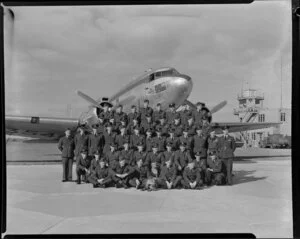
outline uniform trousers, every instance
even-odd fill
[[[71,181],[72,180],[72,176],[73,162],[73,158],[62,157],[63,174],[63,178],[62,179],[67,181]]]

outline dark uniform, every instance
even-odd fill
[[[158,136],[154,137],[152,141],[153,141],[153,143],[158,145],[158,152],[162,152],[165,151],[166,147],[166,138],[162,136]]]
[[[184,151],[178,150],[175,152],[175,164],[180,172],[185,168],[189,161],[193,160],[192,159],[191,155],[189,151],[185,149]],[[185,145],[184,142],[183,144]]]
[[[130,165],[131,162],[133,157],[134,151],[131,149],[127,149],[129,150],[121,149],[123,150],[119,151],[119,157],[122,157],[128,160],[127,163],[128,164]]]
[[[182,178],[181,182],[185,189],[186,188],[191,188],[190,183],[194,183],[196,180],[196,187],[194,188],[197,188],[203,185],[203,181],[201,179],[200,171],[199,169],[195,167],[192,169],[191,169],[188,167],[186,167],[183,172],[183,180]]]
[[[84,159],[81,154],[77,157],[76,164],[76,168],[77,180],[77,184],[80,184],[81,182],[81,177],[83,174],[84,178],[84,181],[87,182],[87,176],[89,176],[88,172],[87,171],[89,170],[91,162],[91,158],[86,155],[86,156]],[[87,155],[87,151],[86,149],[82,149],[81,153],[86,153]]]
[[[192,110],[184,110],[180,112],[181,119],[181,123],[184,125],[188,124],[188,120],[189,118],[193,118],[193,114]]]
[[[212,182],[217,185],[221,185],[225,184],[225,176],[226,170],[224,170],[224,165],[222,161],[222,160],[217,157],[214,160],[210,157],[208,157],[207,162],[207,166],[206,175],[207,183],[210,184]]]
[[[115,142],[116,143],[119,150],[123,149],[124,142],[128,142],[129,144],[130,140],[130,136],[127,134],[126,133],[122,134],[116,135]]]
[[[106,111],[102,111],[99,116],[100,117],[104,119],[104,123],[108,122],[110,120],[112,113],[108,111],[104,112]]]
[[[174,136],[175,135],[171,135],[167,138],[166,139],[166,144],[170,143],[171,145],[172,143],[172,149],[175,151],[179,149],[179,145],[180,143],[179,138]]]
[[[117,151],[116,149],[117,145],[115,144],[110,144],[114,146],[115,150],[113,151],[109,150],[111,151],[106,152],[105,157],[106,160],[109,167],[111,168],[115,167],[115,166],[118,162],[119,161],[119,157],[120,151]]]
[[[159,178],[157,181],[158,187],[160,187],[166,189],[168,188],[167,185],[166,181],[170,183],[172,183],[172,188],[176,188],[180,182],[182,178],[181,176],[177,175],[177,168],[175,164],[173,163],[172,162],[169,168],[167,165],[162,166],[161,169]]]
[[[89,171],[90,171],[90,175],[96,174],[95,173],[96,168],[99,164],[100,159],[98,158],[97,160],[96,155],[96,153],[99,157],[100,156],[100,152],[98,150],[93,156],[92,160],[91,161]]]
[[[155,126],[155,130],[157,131],[157,130],[161,131],[161,135],[164,136],[168,136],[169,125],[167,123],[163,123],[163,125],[161,122]]]
[[[117,133],[113,132],[108,133],[106,130],[103,134],[104,138],[104,144],[103,153],[106,154],[109,150],[110,152],[110,145],[115,142],[116,138],[116,134]]]
[[[75,145],[74,140],[71,136],[67,137],[65,136],[61,138],[60,139],[58,143],[58,148],[62,153],[61,158],[62,156],[63,174],[63,181],[71,181],[72,179],[72,174],[73,162]]]
[[[138,188],[144,188],[147,178],[149,169],[148,166],[142,163],[141,165],[137,165],[133,166],[133,172],[130,176],[129,182],[128,182],[130,186],[135,187],[137,187],[136,180],[140,181],[138,182],[140,183]]]
[[[163,158],[161,153],[157,152],[156,153],[152,152],[149,152],[147,155],[146,162],[147,166],[148,164],[150,168],[151,163],[155,163],[154,162],[159,166],[160,166],[162,162],[162,158]]]
[[[193,153],[200,152],[200,157],[201,159],[204,158],[206,159],[207,157],[207,149],[208,145],[207,140],[207,136],[202,134],[199,135],[197,134],[193,136]]]
[[[174,164],[175,160],[175,152],[173,150],[169,151],[165,150],[167,151],[162,152],[162,165],[164,165],[166,161],[171,160]]]
[[[184,126],[184,128],[186,128],[188,132],[188,136],[192,136],[191,137],[195,135],[196,133],[197,124],[196,126],[194,122],[191,123],[186,123]]]
[[[103,151],[104,141],[102,133],[101,135],[96,133],[96,134],[93,133],[88,136],[88,150],[89,156],[93,156],[96,152],[97,151],[101,152]]]
[[[134,171],[135,170],[126,163],[122,166],[121,166],[119,162],[116,166],[116,167],[110,169],[110,174],[113,181],[116,185],[117,188],[124,187],[124,188],[128,188],[129,187],[128,183],[130,176]],[[126,177],[122,178],[117,176],[117,174],[128,174]]]
[[[116,112],[114,115],[114,120],[117,126],[119,126],[121,124],[121,120],[125,120],[123,121],[128,122],[126,112],[125,114],[122,110],[122,112]]]
[[[145,162],[147,158],[147,152],[143,151],[135,151],[133,154],[132,161],[131,159],[130,165],[132,166],[136,165],[138,159],[142,158],[143,162]]]
[[[217,151],[218,153],[219,149],[218,147],[219,145],[219,139],[216,135],[213,139],[210,135],[208,138],[208,153],[213,151]]]
[[[180,144],[183,143],[187,144],[186,145],[186,149],[189,151],[193,150],[192,149],[193,138],[191,137],[186,136],[188,137],[186,137],[183,135],[179,137],[179,140]]]
[[[130,140],[130,147],[136,150],[137,146],[140,142],[142,143],[144,148],[145,148],[145,136],[141,134],[137,135],[138,134],[133,134],[135,135],[131,135]]]
[[[195,124],[200,125],[202,125],[202,120],[203,114],[202,110],[197,110],[197,109],[193,111],[193,115],[195,123]]]
[[[105,164],[104,167],[101,167],[99,163],[95,169],[95,173],[90,175],[88,178],[88,181],[94,185],[94,187],[105,187],[112,186],[112,180],[109,169]],[[104,180],[100,183],[97,181],[100,180],[102,179]]]
[[[166,112],[166,119],[168,124],[172,124],[174,121],[176,114],[177,116],[177,111],[176,113],[174,106],[175,108],[175,104],[170,104],[169,107],[170,107],[169,111]],[[170,108],[173,107],[172,109]]]
[[[131,112],[128,114],[128,124],[133,124],[133,119],[137,119],[137,120],[139,123],[141,119],[141,115],[140,112],[133,112],[135,113]]]
[[[145,151],[147,152],[151,152],[152,150],[153,141],[153,137],[151,136],[146,136],[145,141],[145,147],[146,147]]]
[[[138,122],[136,123],[130,123],[127,127],[127,131],[129,135],[134,135],[134,130],[136,127],[140,128],[140,124]]]
[[[172,129],[174,129],[174,136],[178,137],[182,136],[184,128],[183,125],[179,124],[181,123],[177,124],[173,123],[174,124],[169,125],[169,130]]]
[[[141,123],[148,120],[146,120],[146,115],[150,115],[151,119],[153,114],[153,110],[152,108],[148,106],[147,108],[140,108],[141,119]]]
[[[194,161],[195,163],[195,167],[199,169],[201,177],[201,179],[204,181],[202,182],[207,182],[207,173],[206,175],[207,169],[207,158],[201,158],[201,154],[199,151],[195,154],[195,158],[196,157]]]
[[[209,122],[206,120],[206,121],[202,123],[202,128],[203,134],[208,136],[211,130],[211,126]]]
[[[223,136],[219,138],[219,156],[222,160],[224,163],[226,167],[227,174],[226,176],[227,184],[231,185],[232,183],[232,169],[234,153],[236,146],[234,138],[232,136],[226,135],[228,136]]]
[[[76,134],[74,138],[75,148],[75,157],[78,157],[79,156],[82,149],[84,148],[88,148],[88,137],[85,133],[81,134],[79,133],[77,134]]]
[[[100,135],[102,134],[102,136],[105,131],[105,123],[99,123],[98,126],[97,130],[97,134],[101,134]]]
[[[146,120],[147,121],[143,121],[140,126],[141,126],[141,133],[144,134],[145,134],[147,130],[155,128],[156,125],[153,121],[149,122]]]
[[[158,111],[154,111],[153,113],[153,117],[152,117],[154,122],[157,123],[159,122],[162,117],[165,118],[166,118],[166,112],[162,110]]]

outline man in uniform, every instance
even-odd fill
[[[218,146],[219,138],[216,136],[215,131],[216,130],[212,130],[211,129],[210,134],[208,138],[208,153],[212,151],[216,151],[218,153],[219,151]]]
[[[177,137],[175,137],[175,129],[173,128],[169,128],[168,132],[169,136],[166,140],[167,145],[169,143],[171,144],[174,151],[178,150],[179,148],[179,138]]]
[[[99,116],[99,121],[97,129],[97,133],[99,134],[103,134],[106,128],[105,125],[104,121],[104,117],[101,113]]]
[[[183,135],[179,137],[180,144],[181,143],[185,143],[188,151],[191,151],[192,149],[192,137],[189,137],[188,132],[189,132],[189,128],[187,127],[186,126],[183,130]]]
[[[180,121],[180,114],[178,113],[176,113],[174,118],[174,122],[171,124],[169,124],[169,128],[173,128],[175,129],[175,133],[174,131],[176,137],[178,137],[182,136],[183,132],[183,128],[184,128]]]
[[[202,133],[202,129],[201,127],[197,127],[196,130],[197,134],[193,136],[193,153],[200,152],[200,155],[201,159],[206,159],[207,157],[207,146],[208,148],[207,141],[207,136]]]
[[[201,159],[202,154],[198,151],[197,153],[196,151],[195,158],[195,167],[199,169],[201,178],[205,184],[206,182],[207,184],[207,173],[206,175],[207,169],[207,158],[203,158],[203,156]]]
[[[162,164],[163,164],[170,159],[171,159],[173,163],[175,160],[175,152],[173,150],[173,146],[171,142],[168,142],[166,145],[167,150],[163,152],[162,153]]]
[[[99,165],[99,161],[101,154],[101,152],[100,151],[96,151],[93,155],[94,156],[89,156],[92,158],[89,170],[90,172],[90,176],[95,174],[96,167]]]
[[[168,136],[168,130],[169,126],[166,122],[166,120],[165,115],[161,115],[158,122],[156,126],[156,128],[160,127],[162,130],[162,136]]]
[[[79,127],[79,133],[76,134],[74,138],[75,148],[75,156],[76,160],[77,158],[80,154],[82,149],[88,147],[88,139],[87,135],[86,135],[83,127]]]
[[[207,116],[203,116],[202,119],[202,128],[203,134],[208,136],[210,131],[211,131],[211,126],[208,120],[208,117]]]
[[[197,102],[196,105],[196,110],[193,111],[193,114],[195,122],[198,125],[202,125],[202,115],[203,117],[202,106],[203,108],[205,104],[201,102]]]
[[[188,122],[187,122],[189,118],[193,118],[193,111],[191,110],[189,105],[187,103],[186,105],[185,103],[184,108],[181,112],[180,110],[181,119],[181,123],[184,125],[187,125]]]
[[[161,104],[159,103],[157,103],[156,109],[153,113],[153,121],[157,124],[158,124],[160,119],[161,119],[161,117],[165,118],[166,116],[166,112],[161,109]]]
[[[185,142],[181,142],[180,147],[180,149],[175,152],[175,164],[177,167],[179,172],[178,173],[180,174],[186,166],[188,162],[192,160],[192,158],[190,153],[187,149],[186,151],[186,146],[187,146]]]
[[[151,152],[152,150],[153,139],[152,134],[153,136],[152,132],[153,133],[151,128],[147,129],[146,133],[145,144],[146,148],[146,152]]]
[[[158,152],[162,152],[165,151],[166,139],[163,135],[162,137],[162,129],[161,127],[157,127],[156,130],[156,135],[153,139],[153,143],[158,145]]]
[[[139,142],[142,142],[145,148],[145,136],[141,134],[140,133],[140,126],[139,128],[138,126],[134,128],[134,135],[131,135],[130,140],[130,147],[135,150],[136,150],[136,147]]]
[[[225,179],[225,173],[227,173],[228,172],[224,172],[224,165],[222,161],[217,155],[216,151],[211,151],[207,160],[206,178],[207,182],[208,185],[213,184],[220,185],[224,185],[226,180]]]
[[[141,123],[145,121],[146,121],[146,115],[150,115],[151,119],[153,114],[153,110],[150,106],[149,108],[149,101],[150,100],[146,99],[145,98],[143,108],[140,109],[141,117]]]
[[[116,185],[117,188],[121,188],[122,187],[126,189],[129,188],[128,182],[129,180],[129,176],[134,172],[133,168],[128,165],[128,159],[126,159],[122,157],[120,157],[116,166],[110,169],[110,174],[113,181]]]
[[[167,122],[168,124],[172,124],[174,121],[174,120],[176,113],[175,108],[175,104],[173,103],[172,102],[169,106],[169,110],[170,111],[166,112],[166,116]]]
[[[146,190],[151,191],[156,190],[157,188],[157,182],[159,178],[160,172],[160,164],[155,163],[157,162],[152,162],[148,171],[147,175],[147,179],[145,187]]]
[[[123,105],[119,104],[117,107],[116,111],[114,115],[114,119],[117,126],[119,126],[121,123],[121,119],[125,119],[123,120],[127,121],[127,116],[123,111]]]
[[[110,146],[110,151],[108,151],[105,155],[106,160],[109,167],[111,168],[115,167],[116,163],[118,162],[120,151],[117,150],[117,144],[113,142],[112,142]]]
[[[130,164],[131,166],[135,166],[138,160],[138,159],[142,158],[143,162],[146,162],[147,154],[146,150],[145,152],[144,149],[144,144],[141,142],[140,141],[137,145],[137,151],[134,151],[132,159],[131,158]]]
[[[105,102],[103,105],[103,111],[101,112],[99,117],[102,117],[104,119],[104,123],[107,123],[109,121],[111,113],[110,112],[108,109],[110,105],[109,103]]]
[[[103,135],[98,133],[98,129],[97,125],[93,125],[92,128],[92,132],[89,136],[88,134],[88,150],[89,156],[93,157],[96,151],[102,152],[103,151],[103,147],[104,143]]]
[[[62,153],[61,158],[62,156],[63,173],[62,182],[71,181],[72,181],[72,174],[73,162],[75,145],[74,140],[71,136],[71,131],[70,129],[66,129],[65,134],[65,136],[61,138],[60,139],[58,143],[58,148]]]
[[[162,161],[162,154],[158,152],[158,147],[159,147],[157,143],[153,143],[152,148],[152,152],[148,153],[147,155],[146,162],[146,163],[149,167],[152,163],[156,163],[159,167],[161,165]]]
[[[182,178],[182,177],[177,175],[177,168],[174,162],[174,158],[168,158],[165,162],[165,163],[161,168],[160,173],[158,181],[157,179],[158,188],[168,189],[177,188],[177,187],[180,182]]]
[[[81,153],[77,158],[76,163],[76,167],[77,181],[76,179],[77,184],[80,184],[81,182],[81,176],[83,176],[83,181],[85,182],[89,182],[87,181],[87,177],[90,173],[89,168],[90,168],[91,160],[88,156],[88,152],[86,148],[82,148],[84,149],[81,149]]]
[[[236,148],[236,146],[234,138],[232,136],[228,135],[228,131],[229,127],[227,126],[225,126],[223,130],[223,136],[219,138],[219,156],[222,160],[223,161],[225,166],[226,166],[226,173],[227,171],[226,177],[227,185],[232,185],[232,172],[233,164],[234,152]]]
[[[122,148],[119,154],[119,156],[125,158],[129,160],[128,164],[130,161],[131,163],[131,159],[132,161],[134,151],[133,150],[129,148],[129,140],[125,140],[123,143],[123,144]]]
[[[145,187],[146,182],[149,169],[147,165],[145,163],[145,158],[143,157],[141,157],[136,159],[136,165],[132,167],[134,171],[133,172],[130,176],[129,182],[128,182],[131,187],[134,187],[138,189],[144,189]]]
[[[203,182],[201,179],[200,171],[199,169],[195,167],[195,161],[193,160],[191,160],[186,167],[183,172],[183,179],[181,180],[181,184],[183,185],[185,189],[200,189],[201,186],[203,186]]]
[[[137,121],[140,121],[140,114],[138,111],[137,113],[136,106],[134,105],[131,106],[131,111],[128,115],[128,123],[129,125],[133,124],[133,119],[137,119]]]
[[[112,132],[116,133],[117,135],[118,131],[118,126],[115,121],[114,115],[110,115],[110,117],[109,122],[112,128]]]
[[[109,150],[110,152],[110,146],[114,141],[115,143],[116,137],[116,133],[112,131],[112,125],[111,123],[107,123],[106,127],[106,131],[103,134],[104,139],[104,143],[103,154],[106,154]]]
[[[153,122],[152,117],[150,114],[146,114],[146,116],[145,114],[146,120],[141,123],[142,132],[140,133],[144,134],[148,129],[153,128],[155,127],[155,123]]]
[[[120,151],[123,147],[125,141],[129,141],[128,142],[130,141],[130,137],[126,132],[126,126],[122,125],[121,127],[120,125],[120,134],[116,135],[115,143],[116,142],[118,146],[118,148]]]
[[[185,127],[188,128],[188,136],[192,137],[193,136],[196,134],[196,125],[195,125],[192,113],[188,113],[186,116],[186,122]]]
[[[138,117],[135,117],[132,119],[132,123],[129,124],[127,128],[128,128],[128,134],[130,135],[134,135],[134,128],[139,127],[140,127],[140,126],[139,122]]]
[[[88,177],[88,181],[93,184],[94,189],[95,188],[99,188],[97,187],[103,188],[107,187],[112,186],[112,181],[111,177],[109,173],[109,168],[107,167],[105,159],[102,157],[101,157],[98,162],[96,169],[95,167],[95,172]]]

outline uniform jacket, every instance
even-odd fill
[[[181,121],[182,124],[187,124],[188,116],[189,115],[191,114],[193,117],[193,111],[191,108],[190,110],[186,110],[180,111]]]
[[[142,142],[142,143],[145,149],[145,136],[141,134],[138,135],[134,134],[135,135],[131,135],[130,140],[130,145],[132,148],[136,148],[138,144],[138,143]]]
[[[194,136],[196,133],[196,126],[194,122],[190,124],[186,123],[182,126],[189,128],[188,129],[188,135],[190,136]]]
[[[146,114],[152,115],[151,116],[151,118],[153,114],[153,110],[152,108],[148,106],[147,108],[142,107],[141,109],[140,107],[141,119],[142,123],[144,121],[146,121],[146,116],[145,118]]]
[[[160,172],[160,167],[158,167],[156,168],[156,172],[153,172],[155,171],[151,169],[151,166],[147,172],[147,178],[150,178],[148,179],[153,178],[159,178]]]
[[[161,135],[163,136],[167,136],[168,134],[169,125],[166,123],[162,124],[160,123],[155,126],[156,131],[159,127],[160,129],[161,127],[162,131]]]
[[[175,150],[179,149],[179,142],[180,144],[179,138],[174,136],[173,138],[169,137],[166,139],[166,144],[171,143],[172,145],[173,150]]]
[[[134,151],[130,149],[127,150],[123,149],[120,151],[119,152],[119,156],[121,156],[127,159],[127,163],[130,163],[132,160]]]
[[[153,141],[153,137],[148,137],[150,138],[146,137],[145,140],[146,150],[144,151],[149,152],[153,151],[152,150]]]
[[[76,164],[77,168],[82,170],[89,169],[90,167],[91,162],[91,158],[87,156],[84,160],[81,155],[81,154],[77,157]]]
[[[212,139],[209,135],[208,140],[208,149],[209,151],[213,151],[214,150],[219,151],[218,145],[219,147],[218,141],[219,143],[219,138],[217,136],[213,138]]]
[[[116,166],[112,168],[111,169],[110,171],[112,175],[121,174],[123,174],[128,173],[129,175],[133,173],[134,171],[134,169],[127,164],[125,164],[122,168],[119,163],[117,164],[116,165]]]
[[[75,156],[77,156],[82,152],[80,151],[84,148],[88,148],[88,136],[85,134],[81,135],[79,132],[78,134],[76,134],[74,138],[75,148]]]
[[[171,150],[169,153],[166,149],[166,151],[162,152],[162,165],[164,165],[164,163],[170,159],[171,159],[171,162],[174,163],[175,161],[175,152]]]
[[[206,170],[207,166],[207,159],[200,159],[199,161],[195,160],[195,167],[199,169],[201,170],[199,171]]]
[[[162,166],[159,178],[166,181],[172,182],[176,179],[177,173],[177,169],[176,165],[172,164],[171,165],[169,169],[166,165],[164,166]]]
[[[203,113],[200,109],[200,111],[196,110],[193,111],[194,120],[196,124],[202,124],[202,119]]]
[[[182,152],[181,150],[177,150],[175,153],[175,163],[178,167],[180,165],[183,169],[187,164],[188,162],[192,160],[192,158],[190,152],[186,150]]]
[[[136,112],[134,113],[130,112],[128,115],[128,123],[131,124],[133,123],[133,119],[137,117],[139,122],[140,120],[141,115],[140,112]]]
[[[207,164],[208,168],[213,169],[213,173],[222,173],[224,170],[223,163],[221,159],[217,158],[214,160],[211,159],[211,157],[208,157],[207,160]]]
[[[147,152],[143,151],[142,152],[136,151],[135,150],[133,154],[132,161],[131,160],[130,165],[136,165],[137,160],[141,158],[142,158],[143,162],[145,162],[147,158]]]
[[[158,111],[154,111],[153,113],[153,117],[152,117],[154,122],[159,122],[159,121],[161,117],[162,116],[166,117],[166,112],[162,110]]]
[[[97,134],[90,134],[88,137],[88,147],[89,155],[91,156],[97,151],[103,152],[102,151],[104,143],[103,135]]]
[[[184,137],[183,135],[179,137],[180,144],[181,143],[183,142],[186,143],[186,148],[187,150],[191,150],[192,148],[193,138],[191,137]]]
[[[115,120],[114,120],[119,127],[120,122],[122,118],[125,118],[126,122],[127,120],[127,114],[123,112],[117,113],[119,112],[115,112],[114,117]]]
[[[149,165],[150,168],[151,163],[152,163],[156,162],[159,166],[162,162],[162,153],[157,152],[157,153],[154,154],[153,152],[149,152],[147,155],[146,164]]]
[[[207,136],[202,134],[203,135],[197,136],[199,135],[194,135],[193,138],[193,148],[194,152],[200,152],[200,157],[207,157],[207,149],[208,145],[207,140]]]
[[[170,112],[172,111],[167,111],[166,114],[166,119],[168,124],[172,124],[174,121],[176,115],[176,111]]]
[[[102,134],[104,133],[105,129],[105,125],[103,122],[101,125],[100,123],[97,129],[97,133],[101,135]]]
[[[158,144],[158,151],[161,152],[165,151],[166,147],[166,138],[164,136],[160,136],[160,137],[157,136],[153,138],[153,142],[154,144]]]
[[[99,164],[99,160],[97,160],[94,158],[91,160],[90,166],[89,170],[90,168],[90,172],[93,176],[96,172],[95,171],[97,167]]]
[[[114,150],[116,151],[111,152],[113,151],[108,151],[105,156],[106,160],[107,161],[109,166],[112,167],[119,161],[119,157],[120,151]]]
[[[71,136],[67,138],[65,135],[64,137],[60,138],[59,142],[58,143],[58,148],[62,153],[62,157],[65,158],[72,158],[74,157],[74,153],[75,145],[74,140]]]
[[[134,171],[133,172],[131,175],[132,178],[136,178],[140,180],[138,181],[142,181],[147,178],[149,169],[147,166],[143,165],[140,167],[139,168],[136,164],[136,166],[132,167]]]
[[[118,149],[122,149],[125,141],[128,140],[126,141],[130,142],[130,137],[129,135],[125,133],[124,135],[118,134],[117,136],[116,134],[115,142],[118,146]]]
[[[130,123],[127,127],[127,131],[129,135],[134,135],[134,129],[136,126],[140,127],[140,125],[138,122],[135,126],[134,123]]]
[[[191,169],[188,167],[186,167],[183,172],[183,178],[185,181],[187,183],[197,181],[195,182],[199,183],[201,178],[200,171],[199,169],[195,167],[192,169]]]
[[[219,157],[222,159],[226,158],[230,158],[234,157],[234,152],[236,148],[235,141],[233,137],[229,135],[228,135],[226,140],[225,137],[225,136],[220,137],[219,140]]]
[[[109,168],[105,166],[102,169],[99,164],[98,164],[95,170],[94,177],[95,175],[97,179],[103,179],[108,177],[109,175]]]
[[[141,131],[142,134],[145,134],[148,129],[154,129],[156,125],[156,123],[152,122],[154,121],[149,122],[146,120],[142,122],[140,126],[141,126],[142,130]]]

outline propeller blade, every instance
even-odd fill
[[[76,94],[85,100],[90,103],[94,106],[102,109],[102,106],[95,100],[89,96],[85,94],[80,91],[79,92],[77,89]]]
[[[211,114],[215,113],[224,107],[227,103],[227,101],[222,101],[222,102],[218,104],[215,106],[210,110]]]

